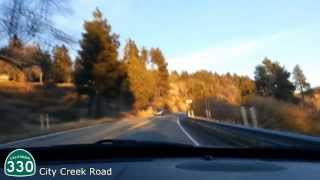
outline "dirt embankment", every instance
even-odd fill
[[[1,116],[0,127],[0,136],[4,137],[13,134],[25,134],[32,133],[40,129],[40,117],[48,117],[53,126],[63,123],[77,121],[82,118],[83,114],[84,114],[83,109],[85,106],[85,99],[79,99],[74,87],[69,85],[46,87],[40,84],[34,83],[0,82],[0,112]]]

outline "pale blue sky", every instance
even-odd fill
[[[205,69],[220,73],[229,72],[248,75],[253,78],[254,67],[261,62],[264,57],[268,57],[279,62],[291,72],[295,64],[300,64],[312,86],[320,86],[320,44],[320,0],[272,0],[264,1],[242,0],[226,0],[222,1],[208,0],[189,1],[183,0],[72,0],[73,14],[65,17],[56,17],[55,21],[60,27],[80,40],[84,20],[92,19],[92,12],[98,6],[112,26],[114,32],[119,33],[122,47],[129,38],[133,38],[140,47],[160,47],[166,56],[170,69],[194,71],[201,69]]]

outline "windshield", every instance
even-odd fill
[[[0,14],[0,148],[48,146],[78,144],[92,144],[98,142],[113,142],[109,140],[131,140],[151,142],[187,144],[196,147],[298,147],[307,149],[320,144],[320,87],[319,71],[320,61],[319,46],[316,42],[320,41],[319,2],[303,1],[249,1],[224,2],[204,1],[144,1],[52,0],[48,1],[32,0],[17,1],[2,0]]]

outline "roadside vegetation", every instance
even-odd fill
[[[291,74],[282,66],[278,62],[274,62],[267,58],[265,58],[262,63],[256,67],[254,80],[250,78],[227,74],[220,76],[206,71],[198,72],[191,74],[183,73],[178,76],[184,85],[182,89],[187,90],[181,94],[187,94],[187,97],[193,99],[193,103],[191,107],[195,116],[208,117],[207,111],[210,112],[209,116],[215,119],[239,124],[243,124],[243,117],[241,116],[240,107],[244,107],[247,109],[254,107],[256,111],[259,127],[264,128],[286,131],[300,132],[300,133],[320,135],[319,96],[320,94],[318,88],[311,89],[302,71],[298,65],[294,68],[292,81],[290,80]]]
[[[255,75],[254,80],[247,76],[228,73],[220,74],[205,70],[200,70],[194,73],[184,72],[169,72],[165,55],[159,47],[143,47],[132,39],[127,39],[124,49],[120,49],[119,35],[112,31],[112,26],[99,9],[94,10],[92,19],[84,21],[84,30],[79,43],[80,47],[73,60],[70,54],[71,44],[75,43],[71,37],[55,27],[49,19],[66,5],[61,1],[49,0],[37,1],[28,5],[29,0],[23,1],[5,1],[3,6],[7,9],[1,12],[1,37],[6,40],[5,45],[0,48],[0,59],[7,59],[0,69],[0,75],[7,78],[5,82],[0,82],[0,110],[1,114],[0,131],[4,133],[15,127],[13,131],[28,131],[32,125],[39,126],[39,115],[48,113],[54,122],[60,122],[77,121],[82,118],[92,119],[115,116],[119,117],[124,113],[143,116],[152,116],[154,111],[161,108],[173,112],[193,112],[195,116],[207,116],[224,121],[241,122],[240,106],[256,108],[260,127],[314,134],[320,134],[319,90],[310,88],[301,68],[298,64],[291,73],[283,66],[279,62],[266,58],[253,70]]]
[[[29,128],[33,126],[40,130],[39,123],[39,116],[43,114],[48,114],[52,124],[77,120],[81,115],[80,109],[81,103],[77,99],[77,95],[74,90],[74,86],[58,87],[43,87],[42,85],[35,83],[28,83],[0,82],[0,101],[1,123],[0,121],[1,134],[5,133],[26,130],[27,132]]]

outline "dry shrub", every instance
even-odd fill
[[[69,92],[68,94],[67,92],[63,98],[63,103],[69,105],[69,104],[73,104],[77,102],[78,98],[78,94],[75,92]]]
[[[270,97],[249,96],[244,99],[244,104],[247,106],[251,106],[256,108],[258,117],[259,125],[265,128],[267,128],[279,130],[283,130],[299,132],[306,133],[313,133],[312,121],[310,117],[311,113],[310,115],[309,110],[298,105],[293,104],[280,101]]]
[[[79,117],[79,109],[74,105],[77,101],[77,95],[73,86],[65,86],[61,87],[51,86],[52,87],[43,86],[38,83],[20,83],[11,81],[9,82],[0,82],[0,112],[1,116],[0,121],[0,135],[6,133],[19,131],[24,132],[26,127],[28,127],[36,125],[38,128],[39,120],[39,115],[43,113],[49,113],[50,117],[57,120],[57,122],[63,122],[77,120]]]
[[[318,111],[320,111],[320,89],[316,89],[314,90],[310,90],[310,91],[306,93],[305,100],[306,105],[310,106],[310,107],[314,108]]]
[[[224,100],[220,100],[216,98],[208,98],[204,99],[200,99],[193,102],[192,107],[196,116],[200,116],[205,117],[206,115],[206,109],[208,109],[211,113],[211,115],[214,119],[219,120],[228,121],[232,122],[239,121],[241,120],[241,116],[239,108],[239,106],[231,104],[228,102]]]
[[[212,116],[214,116],[216,120],[221,120],[233,122],[241,122],[241,116],[239,108],[239,106],[233,105],[225,101],[211,101],[211,103],[209,103],[209,105],[212,109]]]
[[[9,103],[8,99],[1,96],[0,97],[0,112],[1,116],[0,121],[0,135],[8,133],[10,133],[18,131],[23,131],[27,123],[38,121],[37,117],[38,118],[37,114],[32,112],[29,110],[25,108],[20,107],[14,104]]]
[[[186,89],[185,83],[181,82],[171,82],[170,84],[170,88],[169,93],[165,101],[165,103],[168,107],[168,109],[172,112],[185,112],[187,109],[187,105],[186,101],[187,99],[182,92]]]
[[[75,88],[75,85],[72,83],[59,83],[55,85],[58,87],[63,88]]]
[[[152,117],[154,113],[154,111],[150,106],[149,108],[145,110],[141,110],[137,112],[137,116],[140,117],[147,118],[148,117]]]

